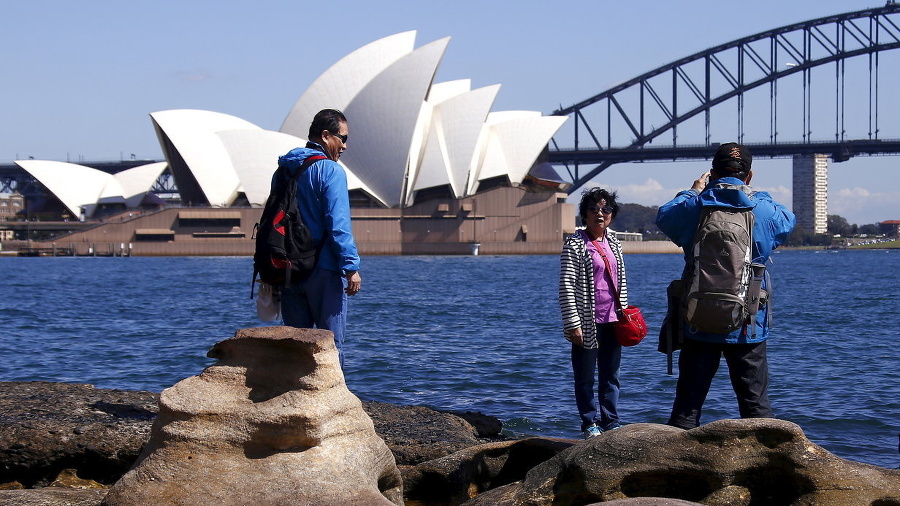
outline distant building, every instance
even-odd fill
[[[5,193],[0,194],[0,221],[9,221],[17,219],[17,214],[24,209],[24,196],[16,192],[11,194]]]
[[[900,237],[900,220],[887,220],[879,223],[880,232],[888,236],[896,237]]]
[[[620,232],[616,231],[616,237],[621,241],[643,241],[643,234],[639,233],[629,232]]]
[[[814,155],[796,155],[793,159],[793,211],[797,220],[797,224],[807,230],[817,234],[827,233],[828,189],[827,173],[828,167],[827,155],[821,154]]]

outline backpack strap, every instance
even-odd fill
[[[313,155],[306,158],[297,170],[287,181],[287,184],[294,186],[286,186],[296,200],[296,181],[312,164],[318,161],[328,159],[328,157],[323,155]],[[251,301],[254,297],[254,288],[259,273],[254,267],[251,283]],[[290,284],[290,267],[288,264],[286,275],[286,279]],[[277,171],[281,171],[287,174],[287,168],[283,166],[279,166]],[[254,232],[254,237],[259,224],[254,225]],[[321,244],[319,248],[321,249]]]
[[[302,162],[300,166],[293,175],[290,175],[290,181],[296,183],[297,179],[314,163],[318,161],[327,159],[327,157],[323,155],[313,155],[308,157]],[[285,167],[279,166],[279,169],[284,169],[285,173],[287,173],[287,168]]]
[[[296,183],[299,177],[314,163],[321,160],[327,159],[327,157],[322,155],[313,155],[306,158],[289,180],[288,190],[296,202]],[[292,267],[289,261],[285,266],[285,287],[287,288],[291,286],[292,282],[291,269]],[[317,249],[321,250],[321,244]],[[299,216],[295,218],[299,220]]]

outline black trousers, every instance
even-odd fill
[[[718,344],[685,339],[679,358],[679,376],[676,389],[676,395],[668,425],[689,429],[700,425],[701,411],[722,356],[724,356],[729,369],[729,374],[737,399],[741,418],[769,418],[773,416],[767,393],[769,379],[766,348],[766,342],[747,344]]]

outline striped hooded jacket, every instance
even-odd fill
[[[558,295],[564,332],[581,326],[583,332],[585,348],[599,348],[594,317],[595,304],[593,270],[592,261],[581,233],[577,232],[569,237],[564,244],[560,258],[559,291]],[[622,308],[628,305],[625,265],[620,244],[614,231],[608,229],[606,237],[617,261],[617,285],[619,289],[619,301]]]

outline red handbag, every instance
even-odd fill
[[[647,325],[639,307],[630,305],[622,309],[619,297],[619,293],[612,278],[612,273],[610,264],[605,254],[598,241],[594,240],[595,248],[600,252],[606,267],[606,271],[610,276],[614,299],[617,309],[618,321],[614,322],[614,334],[618,343],[624,347],[633,346],[639,344],[648,333]]]
[[[647,325],[639,307],[630,305],[618,312],[619,319],[614,325],[614,335],[621,346],[633,346],[639,344],[648,332]]]

